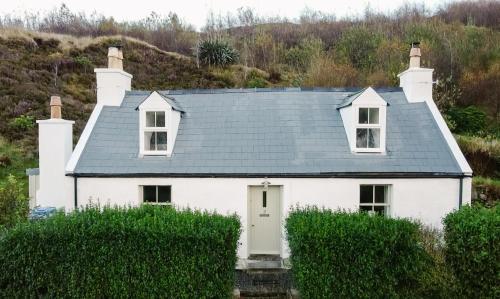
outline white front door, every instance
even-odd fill
[[[281,191],[279,186],[269,186],[266,191],[262,186],[251,186],[249,194],[250,223],[249,227],[250,231],[250,254],[280,254],[280,241],[281,237],[280,228],[280,219],[281,215],[280,210],[280,197]]]

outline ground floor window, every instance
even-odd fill
[[[142,195],[143,203],[152,204],[160,204],[158,205],[166,204],[170,204],[171,202],[171,186],[161,186],[152,185],[148,186],[142,186]]]
[[[373,214],[389,215],[389,193],[390,185],[360,185],[360,211],[364,211]]]

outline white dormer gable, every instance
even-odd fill
[[[182,111],[173,99],[168,98],[154,91],[139,105],[137,109],[140,115],[139,127],[139,144],[140,148],[139,153],[139,157],[154,155],[170,156],[173,151],[180,121]]]
[[[346,98],[338,107],[341,115],[351,151],[355,153],[385,153],[386,149],[386,111],[387,103],[373,88],[369,87],[361,91]]]

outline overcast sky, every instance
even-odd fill
[[[259,15],[286,17],[292,19],[297,18],[305,8],[321,11],[330,14],[334,14],[338,17],[361,15],[368,4],[374,11],[387,12],[405,3],[425,3],[428,8],[433,8],[451,0],[405,0],[377,0],[373,1],[359,0],[230,0],[126,0],[119,1],[109,0],[3,0],[0,6],[0,14],[7,13],[21,15],[26,11],[43,13],[59,6],[64,2],[73,11],[82,11],[88,14],[95,12],[108,16],[112,16],[117,20],[137,20],[147,16],[153,11],[163,15],[173,12],[177,13],[183,20],[200,28],[204,25],[209,11],[225,15],[228,11],[234,13],[239,7],[250,7],[255,9]]]

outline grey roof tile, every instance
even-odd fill
[[[401,89],[377,89],[381,97],[391,105],[387,107],[387,154],[351,154],[340,114],[337,108],[348,96],[360,90],[346,89],[302,90],[298,89],[258,90],[217,90],[165,91],[160,93],[175,103],[176,107],[184,111],[182,116],[172,157],[139,157],[139,116],[135,108],[151,93],[147,91],[132,91],[127,93],[120,107],[104,107],[75,169],[75,173],[84,175],[101,174],[168,174],[277,174],[358,173],[419,172],[428,173],[461,173],[458,165],[425,103],[408,103]]]

